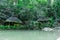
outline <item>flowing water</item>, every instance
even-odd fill
[[[25,30],[8,30],[10,31],[4,30],[6,31],[0,31],[0,40],[56,40],[58,36],[58,32],[56,31],[52,32],[48,32],[37,30],[27,30],[29,31]]]

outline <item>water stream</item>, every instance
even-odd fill
[[[58,36],[58,32],[56,31],[52,32],[54,31],[48,32],[37,30],[27,30],[29,31],[25,30],[8,30],[10,31],[4,30],[6,31],[0,31],[0,40],[56,40]]]

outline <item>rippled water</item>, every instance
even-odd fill
[[[0,40],[56,40],[58,36],[57,32],[58,33],[59,32],[54,31],[56,32],[48,32],[36,30],[31,31],[33,30],[27,30],[29,31],[25,30],[17,30],[13,31],[15,30],[11,30],[9,31],[0,31]]]

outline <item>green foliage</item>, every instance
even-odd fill
[[[60,18],[60,3],[59,0],[55,0],[53,4],[51,4],[51,0],[2,0],[0,1],[0,18],[3,19],[5,21],[7,18],[9,18],[10,16],[15,16],[18,17],[23,22],[24,25],[23,26],[17,27],[16,26],[13,26],[13,27],[12,26],[5,26],[5,29],[39,29],[47,26],[47,27],[52,27],[56,19],[56,18]],[[50,18],[50,21],[46,23],[41,23],[37,21],[40,18],[43,17],[46,18],[46,17],[49,17]],[[29,21],[28,25],[25,21]],[[4,29],[4,27],[1,27],[2,29]],[[36,21],[37,21],[37,22]]]
[[[59,0],[55,0],[54,5],[53,5],[57,18],[60,18],[60,1]]]

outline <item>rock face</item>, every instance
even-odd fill
[[[45,31],[53,31],[54,29],[47,27],[46,27],[41,30]]]

